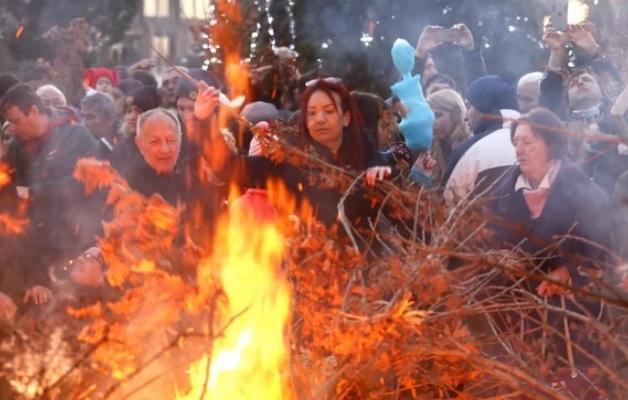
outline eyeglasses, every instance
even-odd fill
[[[342,83],[342,79],[335,77],[328,77],[324,78],[320,77],[308,81],[305,83],[305,87],[309,87],[313,86],[319,82],[319,81],[323,81],[332,84],[337,84]]]
[[[72,260],[71,260],[65,265],[63,269],[67,271],[71,270],[77,265],[77,261],[81,258],[82,258],[86,261],[94,260],[102,267],[104,264],[104,260],[101,254],[96,255],[89,253],[83,253],[76,258]]]

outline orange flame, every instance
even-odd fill
[[[208,260],[202,262],[199,268],[199,276],[206,275],[208,269],[219,268],[223,289],[228,298],[228,309],[216,331],[224,331],[223,335],[215,340],[211,357],[205,356],[192,365],[189,370],[191,389],[181,400],[199,399],[204,392],[207,399],[286,399],[291,397],[288,369],[289,354],[285,332],[290,313],[291,291],[289,283],[279,270],[281,264],[283,243],[280,233],[272,221],[262,221],[252,213],[239,213],[236,220],[232,219],[230,225],[221,224],[222,237],[217,240],[216,248],[223,251],[221,259],[213,263]]]
[[[16,31],[15,36],[17,38],[19,38],[22,34],[24,30],[24,25],[19,25]]]
[[[5,186],[10,183],[11,179],[10,175],[10,171],[8,165],[3,163],[0,163],[0,189],[1,189]]]

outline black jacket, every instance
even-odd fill
[[[123,177],[126,179],[129,173],[142,159],[140,152],[135,143],[134,138],[126,138],[115,145],[110,154],[107,155],[112,167]]]
[[[298,166],[287,162],[277,164],[262,156],[237,156],[233,155],[227,168],[217,174],[224,181],[235,180],[239,186],[250,188],[266,188],[267,183],[273,180],[283,182],[287,190],[295,196],[298,210],[308,203],[313,208],[313,217],[330,227],[338,222],[338,206],[346,188],[340,188],[326,181],[329,177],[321,169]],[[368,226],[367,221],[369,217],[374,218],[379,208],[373,204],[363,183],[361,183],[349,194],[345,202],[345,212],[349,221],[358,226]],[[381,165],[391,165],[390,153],[382,153],[370,151],[366,159],[366,167]],[[331,152],[321,145],[310,144],[316,151],[319,156],[331,164],[335,164]]]
[[[161,196],[168,203],[172,206],[183,210],[181,215],[180,234],[185,234],[197,244],[203,246],[211,244],[215,230],[215,226],[219,216],[223,209],[222,205],[228,194],[226,185],[218,185],[214,182],[208,182],[202,178],[204,173],[198,169],[203,167],[203,162],[200,158],[181,160],[170,174],[157,174],[140,155],[136,161],[127,171],[125,178],[131,188],[146,197],[156,194]]]
[[[532,219],[521,189],[515,192],[515,183],[522,170],[517,166],[508,173],[503,183],[492,192],[488,207],[491,213],[495,239],[501,248],[514,246],[523,242],[521,249],[527,253],[535,255],[542,270],[546,272],[563,265],[570,267],[575,287],[586,283],[586,278],[579,273],[577,267],[581,265],[590,267],[604,265],[609,255],[604,249],[612,249],[612,232],[613,220],[610,202],[603,190],[597,185],[577,166],[563,162],[554,182],[550,188],[548,197],[541,215],[536,219]],[[569,236],[555,250],[550,248],[565,236]],[[539,285],[537,281],[533,286]]]

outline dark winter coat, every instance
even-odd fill
[[[602,249],[612,249],[612,230],[613,222],[610,201],[602,189],[590,180],[588,176],[577,166],[563,162],[554,182],[551,186],[546,203],[540,216],[536,219],[532,219],[521,189],[515,193],[515,183],[522,170],[517,166],[504,177],[504,182],[492,192],[488,207],[493,217],[494,236],[499,247],[512,247],[521,243],[521,249],[527,253],[536,255],[542,271],[548,272],[560,266],[566,266],[570,269],[575,287],[586,283],[586,278],[577,270],[579,265],[591,267],[605,265],[609,254]],[[565,239],[555,250],[553,245],[567,235],[571,238]],[[539,282],[533,282],[532,288],[538,287]]]
[[[108,157],[112,167],[123,177],[126,178],[131,169],[143,159],[136,144],[134,138],[126,138],[115,145]]]
[[[98,215],[103,203],[102,196],[89,196],[85,194],[83,185],[73,178],[77,161],[81,158],[97,155],[98,146],[96,141],[86,128],[76,122],[74,114],[63,110],[53,110],[51,116],[50,130],[39,139],[35,153],[30,153],[26,148],[26,143],[17,137],[11,141],[5,160],[13,170],[13,181],[16,186],[28,186],[30,191],[28,215],[30,219],[29,235],[39,247],[57,251],[88,248],[101,229],[101,221],[93,216]]]
[[[308,203],[312,208],[314,218],[330,227],[338,222],[338,206],[347,188],[339,188],[336,184],[324,181],[329,177],[318,168],[305,168],[286,162],[277,164],[269,159],[262,156],[233,156],[230,165],[217,175],[226,182],[234,179],[241,187],[265,189],[268,182],[273,180],[283,182],[287,190],[296,196],[297,209]],[[373,204],[363,183],[358,185],[348,196],[345,202],[345,212],[349,221],[357,226],[368,226],[367,219],[376,217],[378,206]],[[366,159],[366,167],[382,165],[391,165],[390,153],[381,153],[371,151]],[[312,147],[320,157],[330,163],[335,164],[332,154],[327,148],[316,143],[310,143]]]
[[[183,209],[181,217],[181,227],[185,227],[191,239],[201,246],[211,243],[216,222],[223,209],[222,205],[227,195],[227,186],[201,180],[203,174],[199,169],[203,163],[200,159],[181,161],[176,165],[172,173],[168,174],[157,174],[140,155],[139,159],[128,170],[125,177],[130,187],[144,196],[149,197],[154,194],[160,195],[167,202],[174,207],[179,207]]]
[[[18,262],[27,286],[35,284],[47,284],[48,280],[47,268],[53,263],[65,257],[73,257],[92,245],[96,237],[102,233],[101,211],[104,203],[103,193],[85,194],[84,185],[73,178],[77,162],[80,158],[97,156],[98,148],[97,142],[83,126],[76,123],[74,112],[63,110],[52,110],[50,114],[50,123],[48,132],[33,142],[28,143],[17,137],[11,141],[4,161],[12,168],[12,186],[24,186],[29,188],[29,196],[27,214],[30,222],[22,244]]]
[[[590,282],[577,267],[600,268],[607,266],[610,259],[607,249],[611,249],[612,239],[611,228],[613,223],[609,200],[603,190],[598,186],[577,166],[563,162],[554,182],[550,187],[547,200],[540,216],[536,219],[532,219],[522,191],[514,191],[516,181],[521,172],[518,166],[508,173],[505,181],[492,193],[494,197],[488,202],[496,246],[509,250],[518,245],[536,261],[534,266],[546,273],[563,265],[570,269],[573,287],[581,287]],[[502,319],[510,324],[521,323],[521,330],[532,340],[546,340],[547,351],[568,359],[567,345],[561,332],[569,325],[571,340],[580,347],[573,347],[574,363],[584,372],[592,361],[578,349],[582,348],[597,357],[604,357],[604,351],[596,341],[592,341],[587,335],[589,331],[584,323],[576,318],[566,317],[561,312],[549,311],[544,315],[537,310],[529,310],[527,314],[513,313]],[[575,292],[576,305],[569,296],[562,297],[557,295],[544,299],[548,304],[561,309],[564,301],[567,309],[575,313],[582,313],[582,307],[586,308],[591,315],[604,317],[602,302]],[[535,294],[541,280],[536,279],[527,279],[522,285]],[[545,328],[546,338],[542,337],[538,322],[546,318],[552,329]],[[554,372],[555,380],[560,373]]]

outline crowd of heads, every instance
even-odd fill
[[[360,172],[381,179],[398,171],[407,181],[416,176],[428,179],[415,184],[430,185],[451,207],[475,194],[481,180],[488,187],[502,185],[501,176],[514,170],[526,179],[525,202],[535,195],[535,207],[547,201],[547,191],[538,191],[540,183],[559,165],[572,165],[588,173],[593,185],[599,185],[610,200],[615,192],[625,193],[615,185],[625,181],[628,163],[617,141],[600,142],[568,131],[572,123],[585,124],[587,131],[621,138],[628,137],[620,125],[609,123],[609,110],[628,111],[628,102],[617,69],[606,59],[584,61],[576,68],[559,68],[550,64],[545,72],[532,71],[518,78],[505,71],[487,75],[481,52],[468,28],[460,24],[451,29],[460,32],[453,44],[461,48],[466,81],[459,82],[442,72],[430,52],[443,43],[435,39],[439,27],[427,27],[419,40],[416,54],[421,87],[429,112],[433,113],[432,148],[418,155],[406,146],[398,125],[413,110],[393,96],[350,90],[339,77],[330,76],[322,71],[295,72],[292,84],[284,87],[283,97],[271,102],[261,98],[250,98],[242,108],[231,109],[252,125],[280,120],[298,132],[290,143],[316,152],[326,161],[338,167]],[[45,70],[33,69],[22,77],[22,84],[12,75],[0,75],[0,109],[3,119],[0,154],[6,156],[8,149],[23,150],[35,156],[43,138],[59,126],[69,123],[84,127],[103,148],[93,156],[109,161],[132,186],[134,181],[149,195],[153,178],[156,192],[170,184],[185,175],[179,173],[199,145],[205,158],[208,154],[202,143],[190,143],[192,133],[206,118],[199,117],[199,103],[209,96],[199,90],[198,81],[229,95],[227,83],[206,69],[179,67],[166,69],[159,79],[150,70],[155,64],[143,62],[150,68],[89,68],[84,75],[85,95],[77,105],[71,103]],[[238,154],[261,157],[260,140],[236,121],[222,130],[223,140]],[[77,257],[74,263],[82,268],[70,276],[81,285],[103,285],[102,275],[84,271],[102,271],[103,263],[99,250],[90,250]],[[589,155],[603,161],[587,164],[573,154],[574,141]],[[399,168],[398,160],[405,160],[407,169]],[[283,102],[289,90],[293,91],[290,101]],[[330,208],[336,214],[336,204]],[[261,68],[255,74],[264,74]]]

